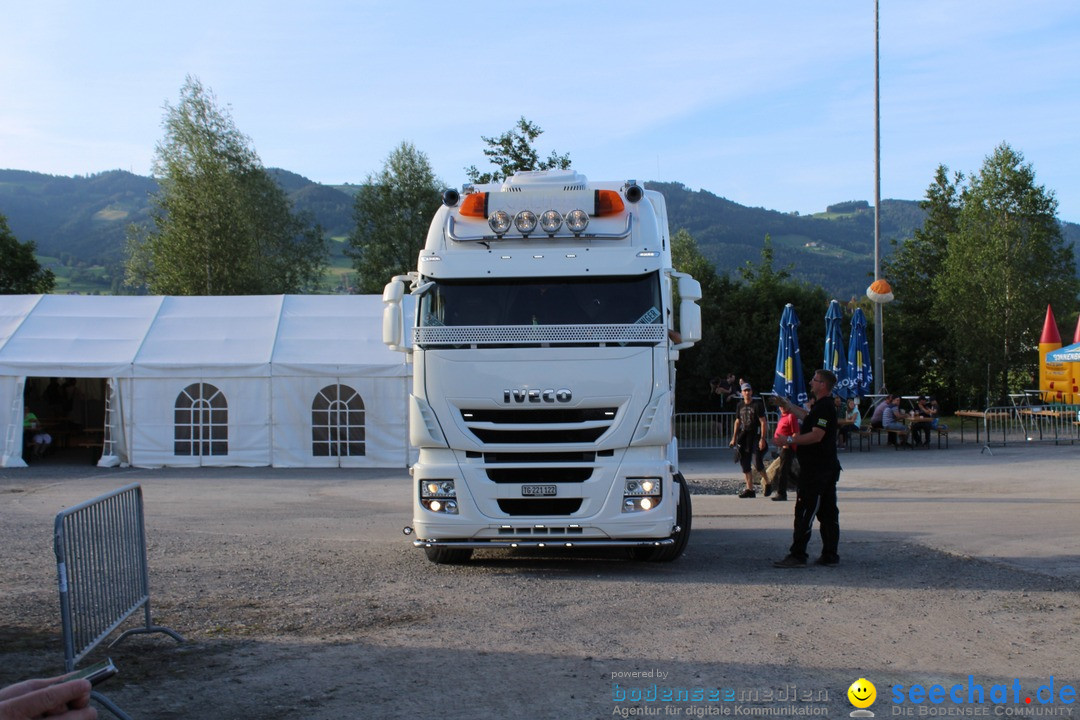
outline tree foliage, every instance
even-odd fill
[[[891,389],[908,391],[944,389],[959,404],[992,404],[1012,392],[1030,387],[1037,370],[1037,345],[1047,305],[1070,308],[1076,304],[1078,285],[1074,256],[1065,242],[1056,216],[1057,202],[1052,192],[1036,183],[1033,167],[1007,144],[999,145],[987,159],[965,187],[959,174],[950,182],[945,168],[940,167],[926,195],[927,223],[914,241],[899,249],[888,270],[897,272],[895,290],[899,301],[886,310],[913,345],[891,350],[886,342],[886,356],[913,354],[923,357],[930,365],[905,366],[901,361],[903,389],[890,380]]]
[[[904,393],[931,392],[951,399],[956,395],[955,373],[947,372],[959,359],[949,340],[946,323],[931,321],[937,319],[935,284],[948,254],[949,238],[956,232],[961,204],[959,187],[964,177],[958,173],[950,178],[948,168],[942,165],[937,168],[934,179],[920,205],[927,215],[923,226],[915,231],[912,238],[901,244],[894,241],[894,254],[884,262],[884,269],[899,298],[896,303],[886,307],[884,325],[889,339],[884,348],[888,354],[885,377],[887,387]]]
[[[35,256],[35,246],[33,242],[20,243],[11,231],[4,215],[0,213],[0,294],[35,294],[52,292],[55,284],[55,278],[51,269],[41,267]]]
[[[358,291],[364,293],[380,293],[391,277],[412,270],[425,241],[429,225],[441,202],[441,183],[435,176],[427,156],[409,143],[403,142],[387,159],[380,173],[368,176],[366,184],[356,196],[354,208],[355,228],[349,237],[347,251],[358,274]]]
[[[157,146],[154,167],[160,190],[152,199],[153,228],[131,226],[128,236],[127,281],[157,294],[189,295],[268,294],[307,292],[317,287],[326,265],[326,247],[320,228],[292,212],[286,195],[262,165],[250,142],[237,128],[227,112],[217,106],[215,95],[190,76],[181,90],[180,104],[166,107],[164,140]]]
[[[569,168],[571,164],[569,154],[559,155],[553,150],[546,159],[541,160],[538,152],[532,143],[543,133],[542,129],[522,116],[512,129],[495,138],[481,136],[488,147],[483,150],[484,154],[497,169],[491,172],[482,172],[474,165],[466,168],[467,176],[472,182],[480,184],[500,181],[519,171],[528,171]]]
[[[780,318],[787,303],[793,304],[801,320],[800,347],[805,376],[823,363],[824,317],[828,309],[829,299],[825,290],[792,279],[787,269],[775,269],[771,238],[766,236],[760,250],[761,262],[744,266],[738,280],[717,273],[699,251],[694,240],[686,230],[679,230],[672,240],[673,263],[678,270],[688,272],[702,283],[703,297],[701,302],[704,336],[702,341],[682,354],[680,359],[677,407],[682,411],[708,409],[708,382],[710,378],[731,372],[751,383],[757,392],[772,391]]]

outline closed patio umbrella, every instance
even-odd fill
[[[799,405],[805,404],[808,398],[804,381],[798,344],[797,331],[799,320],[792,303],[785,306],[780,322],[780,329],[773,390],[778,395],[789,399]]]
[[[847,377],[847,354],[845,353],[841,329],[843,314],[840,304],[837,300],[833,299],[830,303],[828,311],[825,317],[826,327],[823,368],[832,372],[838,378],[833,393],[845,399],[851,395],[850,384]]]
[[[866,321],[865,316],[861,308],[856,308],[852,317],[847,359],[847,377],[850,396],[861,397],[870,393],[873,383],[873,372],[866,331]]]

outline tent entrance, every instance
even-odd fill
[[[106,415],[106,390],[107,382],[105,378],[68,378],[26,377],[23,395],[24,413],[32,413],[38,420],[38,429],[24,429],[23,459],[28,463],[37,465],[56,464],[96,464],[101,455],[105,437]]]

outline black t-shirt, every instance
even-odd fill
[[[837,419],[834,402],[829,395],[815,402],[803,420],[800,427],[800,433],[809,433],[815,428],[822,428],[826,433],[820,443],[800,444],[797,448],[797,456],[800,466],[811,472],[817,472],[835,469],[838,465],[838,461],[836,449]]]
[[[753,402],[748,403],[740,401],[737,410],[737,417],[740,422],[740,440],[759,440],[761,435],[761,422],[762,414],[759,409],[757,404]]]

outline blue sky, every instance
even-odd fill
[[[326,184],[357,183],[380,168],[392,149],[406,139],[425,153],[446,185],[460,186],[466,165],[483,165],[481,135],[499,135],[523,115],[545,129],[537,147],[570,154],[575,167],[593,179],[677,181],[752,206],[811,214],[842,200],[873,200],[874,0],[777,0],[771,3],[729,1],[475,0],[471,3],[308,0],[301,2],[67,2],[8,3],[0,27],[0,166],[62,175],[87,174],[118,168],[149,175],[166,103],[175,103],[188,73],[213,90],[268,167],[285,168]],[[1057,194],[1060,218],[1080,223],[1080,7],[1072,0],[881,0],[881,145],[883,198],[921,199],[939,163],[970,174],[1004,141],[1035,167],[1037,181]]]

